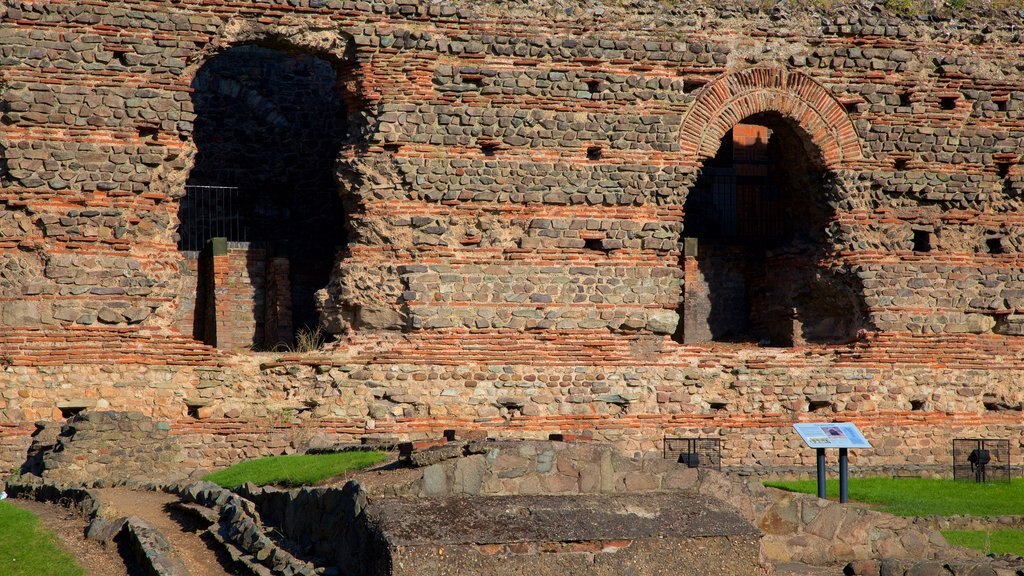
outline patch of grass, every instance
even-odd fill
[[[998,515],[1024,515],[1024,480],[1014,480],[1011,484],[999,483],[978,484],[971,482],[955,482],[951,480],[918,479],[914,478],[851,478],[849,488],[849,499],[875,505],[879,511],[902,516],[953,515],[991,516]],[[797,492],[816,494],[815,480],[801,481],[779,481],[765,482],[766,486]],[[838,498],[838,480],[828,481],[827,491],[830,498]]]
[[[203,479],[217,484],[225,488],[235,488],[247,482],[262,486],[267,484],[290,486],[297,486],[313,484],[348,471],[363,469],[383,461],[386,457],[386,453],[378,451],[351,451],[328,454],[275,456],[244,461],[223,470],[207,475]]]
[[[38,525],[38,519],[31,513],[6,502],[0,502],[0,574],[7,576],[85,576],[86,572],[77,564],[72,556],[59,547],[55,536]]]
[[[1024,556],[1024,531],[1018,530],[1005,529],[990,531],[978,530],[974,531],[958,530],[946,530],[942,532],[948,543],[955,546],[975,549],[987,554],[1012,554],[1018,556]]]

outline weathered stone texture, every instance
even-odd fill
[[[665,433],[723,435],[727,464],[755,469],[808,464],[784,432],[794,419],[854,419],[877,432],[879,446],[863,462],[884,466],[905,462],[939,467],[950,437],[963,433],[1009,436],[1019,456],[1024,285],[1020,151],[1024,143],[1024,77],[1019,66],[1021,14],[1003,10],[917,20],[858,5],[821,10],[684,3],[591,4],[298,1],[288,3],[106,2],[7,2],[0,32],[0,417],[5,455],[24,448],[31,420],[56,418],[60,401],[93,399],[97,408],[137,409],[171,422],[196,462],[221,463],[246,455],[293,450],[313,428],[340,436],[432,434],[456,422],[511,434],[586,429],[626,446],[653,448]],[[257,44],[321,58],[332,66],[347,113],[345,136],[332,167],[345,212],[329,219],[349,241],[336,254],[330,282],[316,296],[322,324],[339,342],[314,359],[233,358],[194,341],[199,269],[176,248],[179,206],[196,159],[197,115],[192,83],[211,58],[240,44]],[[822,172],[820,229],[808,231],[800,250],[780,249],[768,268],[818,300],[807,307],[784,301],[764,304],[765,316],[786,325],[791,350],[691,341],[681,332],[700,328],[709,279],[685,255],[687,198],[730,129],[750,117],[769,118],[800,136],[809,164]],[[252,311],[266,304],[254,282],[262,270],[235,270],[235,309],[223,315],[224,347],[239,349],[273,328]]]
[[[55,441],[43,434],[34,439],[41,444],[40,476],[52,481],[90,485],[95,482],[121,482],[131,480],[142,481],[148,478],[169,478],[185,476],[181,470],[182,454],[169,435],[170,425],[166,422],[157,422],[139,412],[86,411],[71,418],[61,429]]]

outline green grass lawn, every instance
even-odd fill
[[[949,544],[979,550],[984,553],[1011,554],[1018,556],[1024,556],[1024,530],[1008,530],[980,531],[947,530],[941,532]]]
[[[980,516],[1003,515],[1024,515],[1024,480],[1014,480],[1011,484],[1000,483],[978,484],[971,482],[955,482],[951,480],[943,480],[908,478],[850,478],[849,495],[851,500],[875,505],[875,509],[892,514],[906,516],[941,515],[971,515]],[[801,481],[768,481],[764,485],[791,491],[815,494],[817,490],[815,480]],[[827,491],[830,498],[838,499],[838,480],[832,478],[827,485]]]
[[[348,471],[363,469],[383,461],[387,456],[386,452],[374,451],[351,451],[329,454],[277,456],[244,461],[223,470],[208,475],[203,478],[226,488],[234,488],[248,482],[261,486],[270,484],[274,485],[295,486],[314,484]]]
[[[55,536],[39,526],[37,518],[31,513],[6,502],[0,502],[0,574],[7,576],[85,576],[86,572],[76,563],[73,557],[59,547]]]

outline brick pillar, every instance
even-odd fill
[[[229,314],[229,293],[227,289],[228,279],[230,272],[230,265],[226,238],[212,238],[208,243],[209,265],[209,279],[206,303],[205,325],[206,327],[204,341],[208,344],[219,347],[227,341]]]
[[[266,304],[266,318],[264,332],[267,346],[271,348],[281,345],[290,346],[294,344],[294,335],[290,279],[290,263],[288,257],[274,256],[268,259],[267,265]]]
[[[264,349],[267,340],[264,335],[266,316],[267,259],[265,249],[246,245],[230,248],[225,238],[215,238],[210,241],[212,296],[209,301],[212,305],[207,317],[215,324],[207,333],[206,342],[225,350]]]
[[[707,285],[699,268],[697,259],[699,246],[697,238],[684,238],[683,268],[683,304],[680,322],[682,341],[688,344],[706,342],[711,340],[712,336],[708,322],[711,304]]]

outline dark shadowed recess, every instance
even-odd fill
[[[192,84],[194,90],[196,159],[180,209],[179,249],[191,251],[203,250],[210,238],[224,237],[235,246],[263,249],[268,257],[287,257],[288,263],[293,333],[317,326],[314,292],[327,285],[333,261],[345,240],[345,216],[335,182],[336,157],[347,136],[347,111],[338,86],[338,74],[329,62],[314,55],[288,52],[255,45],[233,47],[208,61],[198,72]],[[282,342],[254,342],[253,348],[270,348]]]
[[[679,338],[688,343],[712,341],[749,342],[775,346],[790,346],[814,342],[823,343],[849,340],[861,326],[862,310],[860,290],[850,284],[849,275],[837,276],[821,268],[820,262],[830,248],[825,230],[834,213],[829,203],[835,194],[832,176],[825,170],[818,150],[799,126],[777,113],[756,114],[738,124],[723,137],[716,156],[707,161],[695,186],[689,192],[685,206],[683,266],[686,272]]]

